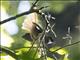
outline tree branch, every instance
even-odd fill
[[[61,49],[74,45],[80,43],[80,41],[78,41],[71,44],[65,45],[64,46],[57,49],[52,52],[55,52]]]
[[[5,47],[1,46],[0,47],[1,52],[4,52],[8,54],[12,57],[16,59],[16,60],[20,60],[18,56],[18,55],[15,54],[15,52]]]
[[[32,6],[29,11],[25,12],[22,13],[15,16],[9,18],[2,21],[0,21],[0,25],[10,21],[20,17],[26,15],[27,15],[34,12],[38,13],[39,11],[39,10],[38,8],[37,10],[33,8],[37,5],[35,4],[40,0],[36,0],[36,1]]]
[[[17,15],[4,20],[0,22],[0,25],[12,20],[13,20],[22,16],[25,15],[32,13],[31,11],[28,11]]]

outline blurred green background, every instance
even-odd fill
[[[1,30],[0,34],[1,32],[0,36],[1,34],[0,38],[1,46],[4,46],[9,48],[13,50],[13,51],[17,51],[19,52],[15,54],[19,54],[20,58],[22,58],[22,60],[34,60],[32,59],[31,59],[31,55],[26,56],[26,50],[27,52],[28,48],[22,48],[25,47],[31,46],[31,42],[22,38],[22,36],[27,32],[21,29],[22,25],[22,24],[25,18],[24,16],[22,17],[21,17],[17,19],[15,20],[17,21],[11,21],[0,26],[0,32]],[[12,16],[16,16],[15,15],[25,11],[28,11],[31,6],[33,2],[35,2],[34,0],[28,1],[21,1],[15,0],[17,1],[12,1],[6,0],[8,1],[1,0],[0,3],[0,11],[1,9],[0,14],[1,15],[0,18],[1,21],[8,18]],[[59,0],[53,1],[55,0],[47,1],[49,0],[42,1],[40,0],[38,4],[38,7],[41,7],[46,5],[50,7],[44,9],[44,11],[51,11],[55,13],[55,14],[59,14],[64,11],[67,6],[76,4],[77,0],[69,0],[65,1]],[[74,45],[70,47],[67,47],[65,51],[63,48],[60,52],[59,50],[59,54],[62,50],[63,55],[64,54],[66,54],[65,56],[66,57],[62,59],[65,60],[80,60],[80,43],[75,45]],[[1,54],[0,52],[1,56],[1,60],[7,60],[5,59],[10,60],[15,60],[15,59],[4,53]],[[76,38],[71,41],[74,42],[75,42],[80,40],[80,35],[77,35],[76,33]],[[48,60],[52,60],[54,59],[48,58]],[[67,55],[68,53],[69,55],[69,57],[67,57]],[[80,18],[79,21],[80,23]],[[53,48],[52,50],[54,50]],[[32,52],[34,52],[33,50]]]

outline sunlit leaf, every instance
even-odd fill
[[[11,47],[11,45],[14,41],[12,37],[6,32],[5,33],[4,28],[1,27],[1,44],[2,46]]]
[[[53,58],[47,57],[47,60],[55,60]]]
[[[7,60],[5,59],[10,60],[15,60],[15,59],[8,55],[4,56],[1,56],[1,60]]]
[[[63,48],[64,49],[61,49],[57,51],[56,52],[61,55],[67,54],[69,52],[67,50]],[[54,47],[49,50],[53,52],[57,49],[61,47],[59,47]]]
[[[30,48],[26,48],[28,47],[24,48],[23,48],[16,50],[18,52],[16,54],[23,60],[27,60],[25,59],[29,60],[33,60],[34,58],[34,60],[38,58],[38,51],[34,57],[34,55],[36,51],[36,49],[35,48],[31,48],[33,49],[29,51]]]
[[[3,52],[0,53],[1,56],[5,56],[6,54]]]

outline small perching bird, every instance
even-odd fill
[[[39,21],[37,13],[33,12],[35,13],[32,13],[28,15],[27,16],[24,21],[22,25],[22,29],[27,31],[27,33],[29,33],[33,41],[35,38],[35,40],[38,39],[39,34],[42,32],[42,29],[38,24]]]

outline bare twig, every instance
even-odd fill
[[[34,4],[33,4],[31,8],[33,9],[36,5],[39,0],[36,0]]]
[[[0,48],[1,52],[4,52],[8,54],[17,60],[20,60],[18,56],[19,55],[14,54],[16,53],[10,49],[9,49],[5,47],[1,46]]]
[[[59,50],[67,47],[70,46],[80,43],[80,41],[78,41],[67,45],[63,45],[65,46],[59,48],[52,52],[55,52]]]
[[[39,9],[35,9],[33,8],[37,5],[35,4],[40,0],[36,0],[36,1],[32,6],[29,11],[24,12],[20,14],[18,14],[15,16],[9,18],[2,21],[0,21],[0,25],[12,20],[13,20],[22,16],[27,15],[34,12],[38,13],[39,11]]]
[[[20,17],[28,14],[32,13],[32,11],[29,11],[22,13],[15,16],[9,18],[2,21],[0,21],[0,25],[10,21]]]

